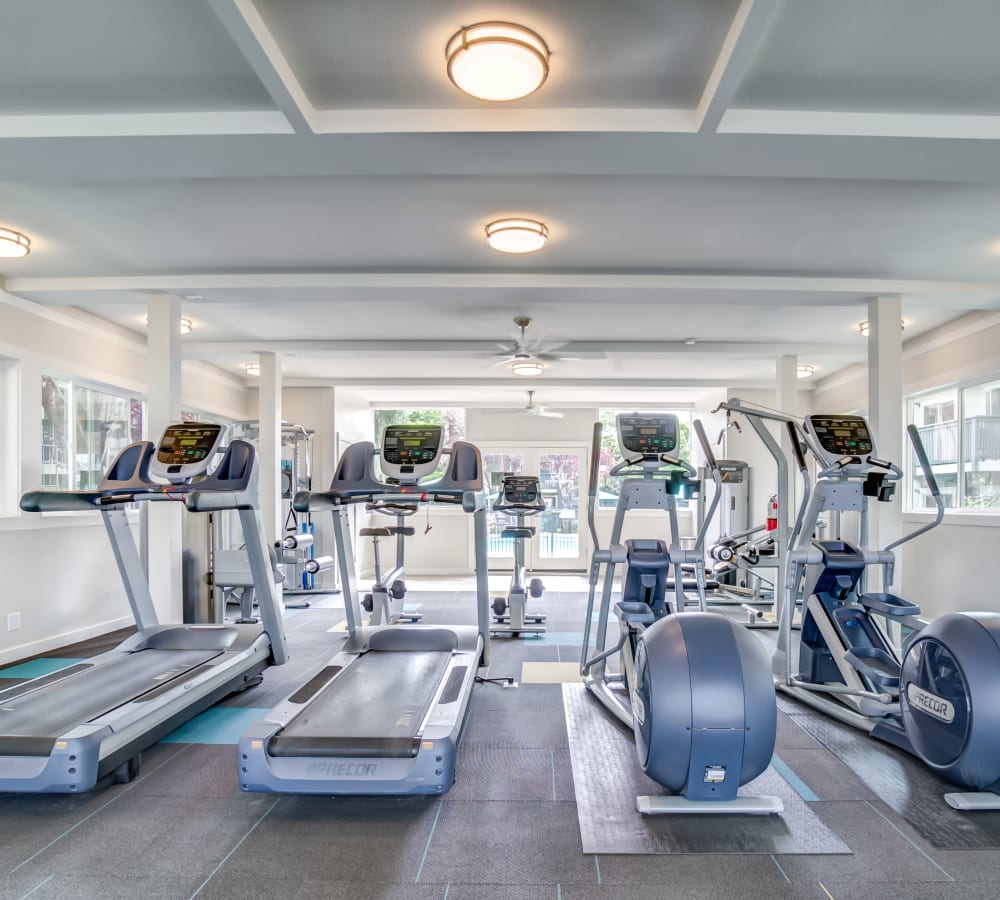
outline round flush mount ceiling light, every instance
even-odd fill
[[[15,230],[0,226],[0,257],[7,258],[18,258],[27,256],[30,252],[31,241],[28,236]]]
[[[549,50],[544,40],[536,33],[519,25],[503,22],[483,22],[460,29],[446,44],[447,73],[452,83],[461,90],[478,99],[492,101],[509,101],[521,98],[535,92],[545,81],[549,72]]]
[[[542,362],[531,359],[514,360],[511,364],[511,370],[514,375],[525,377],[531,377],[540,375],[544,371],[545,366]]]
[[[797,377],[800,379],[808,378],[814,375],[815,367],[811,365],[797,365]]]
[[[548,239],[548,228],[544,223],[530,219],[506,218],[493,221],[485,226],[485,230],[487,241],[491,248],[500,252],[516,254],[534,252],[544,247]]]
[[[858,329],[861,335],[867,338],[869,336],[870,328],[870,324],[868,320],[866,320],[858,324]],[[905,321],[901,319],[900,324],[901,331],[905,329]]]
[[[193,327],[192,320],[188,318],[182,317],[179,320],[179,333],[182,335],[186,335],[191,333]],[[147,328],[149,324],[148,316],[146,322]]]
[[[251,376],[260,376],[260,363],[256,362],[248,362],[241,365],[246,375]]]

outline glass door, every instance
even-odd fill
[[[483,451],[484,481],[487,503],[488,539],[488,568],[493,569],[511,569],[513,564],[514,543],[512,538],[502,538],[501,533],[506,526],[513,524],[513,520],[505,514],[492,511],[493,504],[499,493],[505,474],[519,474],[523,471],[523,454],[516,452]]]
[[[584,569],[587,563],[588,547],[586,528],[586,489],[580,478],[585,471],[585,451],[581,449],[536,450],[533,460],[536,464],[533,470],[538,472],[543,496],[548,508],[538,516],[536,536],[533,541],[532,568],[539,571],[559,569]]]
[[[505,514],[492,512],[493,502],[499,492],[504,473],[538,475],[547,510],[530,518],[525,522],[536,529],[535,537],[526,543],[525,562],[530,571],[583,570],[587,567],[589,544],[586,523],[586,485],[581,481],[586,472],[586,451],[581,448],[542,448],[514,447],[509,449],[483,448],[483,463],[488,506],[488,565],[491,570],[510,570],[513,559],[513,539],[500,537],[503,529],[514,522]]]

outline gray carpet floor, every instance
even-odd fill
[[[514,690],[487,684],[475,688],[459,758],[456,784],[446,796],[426,798],[332,798],[242,794],[236,782],[235,747],[230,743],[162,742],[145,753],[140,777],[128,785],[103,784],[82,796],[0,796],[0,898],[343,898],[347,900],[540,900],[635,900],[744,897],[837,900],[997,898],[1000,894],[1000,853],[992,839],[994,826],[951,829],[970,838],[935,842],[943,806],[917,762],[873,746],[869,739],[841,729],[824,730],[791,701],[783,701],[778,751],[811,799],[805,802],[817,821],[851,851],[846,854],[743,853],[736,836],[725,852],[584,854],[560,684],[524,683]],[[226,706],[265,709],[301,683],[335,652],[344,634],[331,630],[344,620],[333,596],[287,618],[292,662],[266,672],[263,685],[222,703]],[[543,598],[550,634],[542,639],[495,638],[491,676],[520,675],[522,662],[567,663],[578,659],[584,596],[554,590]],[[475,621],[470,593],[411,593],[428,623]],[[96,653],[109,642],[95,641],[47,655],[72,658]],[[890,764],[894,794],[880,797],[876,770]],[[904,807],[898,801],[900,780],[920,796]],[[718,819],[719,833],[740,827]],[[16,682],[0,675],[0,689]]]

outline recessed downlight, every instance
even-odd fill
[[[485,227],[487,241],[491,248],[500,252],[517,254],[534,252],[543,248],[548,241],[548,227],[543,223],[535,220],[523,218],[503,218],[489,223]]]
[[[460,29],[446,44],[447,74],[456,87],[477,99],[503,102],[518,99],[533,93],[543,84],[549,74],[549,51],[545,42],[537,33],[516,24],[504,22],[483,22]]]

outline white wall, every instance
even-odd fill
[[[99,513],[43,515],[7,510],[10,515],[0,515],[0,663],[29,656],[131,624],[132,619]],[[0,355],[17,361],[15,396],[1,395],[4,419],[11,417],[11,404],[16,404],[16,485],[4,484],[16,496],[41,484],[41,380],[43,372],[72,376],[143,394],[146,390],[145,342],[135,334],[77,310],[43,308],[0,291]],[[184,405],[238,418],[247,416],[246,399],[238,379],[204,364],[184,364]],[[22,629],[8,633],[7,616],[13,612],[21,612]]]
[[[920,605],[925,615],[934,617],[950,611],[969,610],[1000,611],[1000,591],[991,563],[1000,539],[1000,517],[978,518],[973,512],[947,512],[944,524],[897,551],[898,564],[894,589]],[[904,395],[977,377],[990,380],[1000,374],[1000,314],[977,311],[904,343],[903,378]],[[816,411],[850,412],[867,409],[867,367],[857,366],[819,382],[814,403]],[[910,531],[929,519],[927,515],[903,514],[903,531]],[[903,503],[902,488],[892,502]]]

